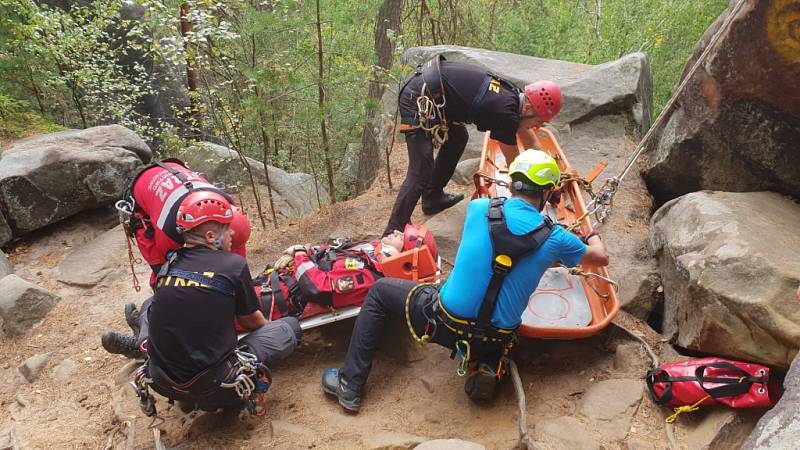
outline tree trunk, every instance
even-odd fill
[[[188,121],[190,125],[189,136],[193,138],[200,138],[200,129],[202,125],[199,104],[199,83],[194,56],[194,52],[187,37],[193,31],[193,22],[187,19],[190,13],[190,8],[189,4],[185,2],[181,2],[180,7],[180,29],[184,44],[184,49],[186,57],[187,87],[189,91],[190,103],[190,116]]]
[[[327,131],[325,101],[324,73],[323,45],[322,40],[320,10],[320,0],[316,0],[316,23],[318,47],[318,85],[320,118],[320,122],[323,144],[323,149],[328,180],[330,199],[331,203],[335,203],[336,199],[334,180],[333,167],[330,155],[330,144]]]
[[[395,44],[386,34],[389,29],[399,32],[403,5],[403,0],[384,0],[377,16],[374,31],[374,45],[376,56],[376,68],[374,77],[369,86],[366,120],[362,133],[362,149],[359,159],[356,192],[361,193],[368,189],[374,180],[380,167],[381,153],[372,124],[375,118],[376,114],[380,112],[380,101],[383,95],[385,87],[381,80],[380,71],[392,69]]]

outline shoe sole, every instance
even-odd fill
[[[322,388],[325,393],[332,396],[336,397],[338,402],[340,406],[347,410],[351,412],[358,412],[360,408],[360,405],[357,406],[352,403],[347,402],[339,398],[337,394],[335,389],[331,388],[324,384],[321,384]]]

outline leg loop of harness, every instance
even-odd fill
[[[426,322],[424,332],[421,336],[417,335],[411,320],[411,303],[415,297],[419,289],[430,286],[435,286],[435,283],[420,283],[412,288],[407,295],[405,303],[405,313],[406,323],[412,338],[415,342],[421,345],[427,344],[435,334],[437,329],[437,324],[435,318],[428,317],[426,312]]]

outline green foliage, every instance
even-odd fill
[[[498,2],[496,24],[493,42],[497,50],[592,64],[598,64],[615,59],[632,52],[642,51],[649,54],[654,85],[654,114],[658,114],[668,100],[685,64],[703,32],[728,5],[728,0],[712,0],[696,2],[681,0],[604,0],[597,2],[590,0],[574,0],[554,2],[540,0],[533,2]],[[595,8],[597,4],[601,4],[598,28]]]
[[[152,93],[147,72],[136,55],[146,55],[150,46],[146,32],[135,22],[122,19],[120,12],[126,3],[122,0],[98,0],[83,3],[87,6],[73,5],[68,11],[43,6],[32,0],[0,0],[3,30],[0,34],[0,81],[0,92],[16,98],[34,99],[41,115],[50,115],[63,125],[85,127],[110,123],[117,123],[130,127],[145,137],[154,137],[162,130],[147,117],[142,116],[138,109],[147,95]]]
[[[0,95],[0,140],[18,138],[36,134],[53,132],[63,130],[63,127],[48,120],[31,111],[30,106],[27,102],[13,99],[1,94]]]
[[[644,51],[650,55],[654,81],[656,114],[664,106],[701,33],[727,5],[727,0],[692,2],[681,0],[406,0],[401,29],[388,31],[396,47],[395,67],[388,71],[375,69],[374,41],[375,17],[383,0],[326,0],[321,2],[326,107],[319,106],[315,2],[298,0],[199,0],[187,2],[191,32],[181,35],[180,0],[135,0],[144,10],[143,20],[123,21],[121,11],[132,4],[124,0],[81,1],[67,11],[45,7],[34,0],[0,0],[0,96],[6,116],[18,117],[31,109],[68,127],[118,122],[161,144],[164,153],[176,152],[199,133],[191,129],[199,124],[204,138],[220,141],[237,150],[286,169],[322,174],[320,119],[327,119],[333,161],[339,161],[348,142],[358,142],[372,105],[367,94],[370,79],[395,84],[403,77],[398,55],[406,48],[418,45],[455,44],[595,64],[613,60],[629,52]],[[142,104],[156,94],[152,77],[162,84],[168,79],[193,100],[192,108],[176,111],[178,129],[142,115]],[[186,64],[198,73],[198,92],[187,92]],[[164,68],[154,75],[148,63]]]

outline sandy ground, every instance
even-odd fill
[[[433,345],[417,349],[400,324],[389,328],[368,383],[364,405],[359,415],[345,414],[333,400],[323,395],[318,382],[324,368],[342,364],[353,322],[345,322],[308,332],[300,349],[282,366],[274,369],[275,381],[268,395],[268,411],[265,418],[228,417],[204,413],[185,415],[159,398],[164,443],[170,448],[306,448],[311,449],[378,448],[374,441],[389,432],[402,432],[430,438],[458,438],[478,442],[492,449],[511,449],[518,440],[516,399],[510,382],[504,384],[492,405],[472,405],[463,392],[463,381],[455,374],[456,364],[448,358],[449,352]],[[0,340],[0,426],[11,427],[20,448],[152,448],[151,420],[140,413],[131,389],[125,383],[131,366],[125,358],[105,353],[100,344],[100,334],[107,329],[126,330],[121,310],[128,301],[139,304],[149,295],[146,288],[138,294],[132,290],[127,265],[122,265],[99,285],[87,289],[56,282],[57,265],[69,252],[114,226],[115,217],[106,210],[66,221],[35,233],[7,250],[19,276],[37,283],[63,298],[42,323],[21,336]],[[549,418],[576,415],[583,393],[598,381],[614,378],[643,378],[646,356],[642,352],[640,364],[625,368],[614,368],[615,345],[631,341],[618,331],[609,330],[593,338],[579,341],[524,341],[515,353],[527,397],[527,422],[545,448],[559,448],[540,433],[536,425]],[[312,217],[263,230],[256,225],[248,257],[254,274],[288,245],[299,242],[316,242],[333,236],[374,237],[381,233],[394,196],[383,175],[370,192],[350,201],[328,206]],[[635,440],[652,443],[651,448],[665,448],[662,423],[664,413],[645,398],[635,410],[631,431],[624,441],[612,442],[599,439],[605,449],[629,448],[628,443]],[[30,356],[49,352],[49,359],[36,382],[28,383],[17,373],[17,366]],[[400,143],[391,158],[395,191],[405,169],[405,147]],[[59,380],[54,369],[67,358],[77,365],[70,377]],[[638,191],[628,194],[621,192],[620,201],[638,202],[641,209],[649,208]],[[136,267],[141,280],[146,280],[149,269],[141,264]],[[604,425],[582,419],[589,430],[601,430]],[[453,187],[468,192],[466,187]]]

